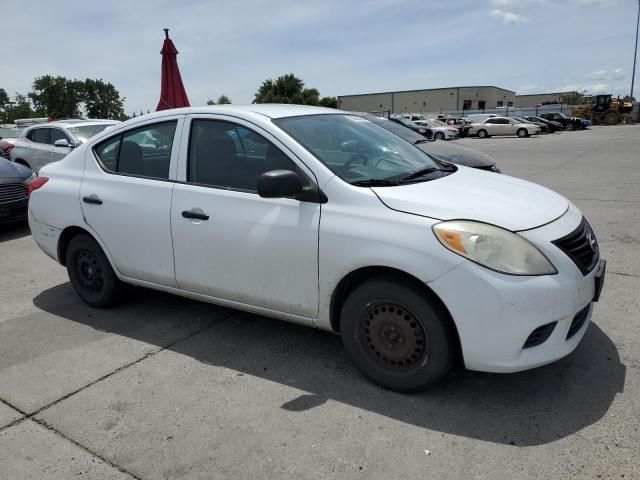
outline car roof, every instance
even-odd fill
[[[347,112],[331,108],[289,104],[257,104],[241,105],[229,104],[227,105],[220,105],[178,108],[151,113],[138,118],[152,119],[152,118],[165,116],[169,114],[201,114],[205,113],[216,114],[227,114],[225,115],[253,113],[262,115],[273,119],[296,116],[327,114],[346,114]]]
[[[44,123],[40,123],[28,126],[23,131],[31,130],[35,128],[57,127],[62,128],[69,128],[86,126],[99,125],[114,125],[122,122],[115,120],[79,120],[74,121],[68,120],[61,121],[55,121]]]

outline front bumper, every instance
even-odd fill
[[[27,219],[28,198],[24,198],[16,201],[10,202],[0,203],[0,224],[10,223],[23,221]]]
[[[593,310],[590,306],[596,295],[596,277],[604,275],[605,263],[602,259],[588,275],[583,275],[569,257],[550,242],[574,230],[580,223],[582,216],[578,209],[572,205],[567,213],[552,223],[536,229],[519,233],[538,247],[555,266],[559,273],[555,275],[535,276],[512,276],[494,272],[469,261],[464,262],[429,285],[448,307],[458,330],[465,365],[468,369],[491,372],[513,372],[533,368],[556,361],[572,352],[577,346],[586,332]],[[525,343],[535,330],[552,323],[556,323],[549,336],[541,343],[525,349]],[[574,321],[579,313],[583,313],[578,329]]]

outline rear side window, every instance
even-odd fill
[[[193,119],[191,128],[188,167],[188,181],[204,185],[251,192],[256,192],[258,179],[261,174],[268,171],[280,169],[297,171],[297,167],[282,151],[261,135],[243,126],[224,121]]]
[[[168,179],[171,154],[177,120],[150,125],[129,131],[100,143],[95,147],[94,151],[103,167],[110,172],[161,179]]]
[[[44,144],[51,144],[51,128],[36,128],[30,132],[26,137],[34,142]]]

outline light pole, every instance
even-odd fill
[[[638,43],[638,32],[640,24],[640,0],[638,2],[638,12],[636,32],[634,52],[634,58],[632,75],[631,88],[630,97],[630,101],[633,101],[634,86],[636,66],[637,53]]]

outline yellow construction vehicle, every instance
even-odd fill
[[[614,125],[620,123],[628,123],[630,119],[633,106],[631,102],[624,101],[619,98],[613,100],[611,94],[597,95],[590,98],[590,104],[585,106],[572,108],[572,116],[579,117],[592,121],[594,125],[602,124],[609,125]]]

